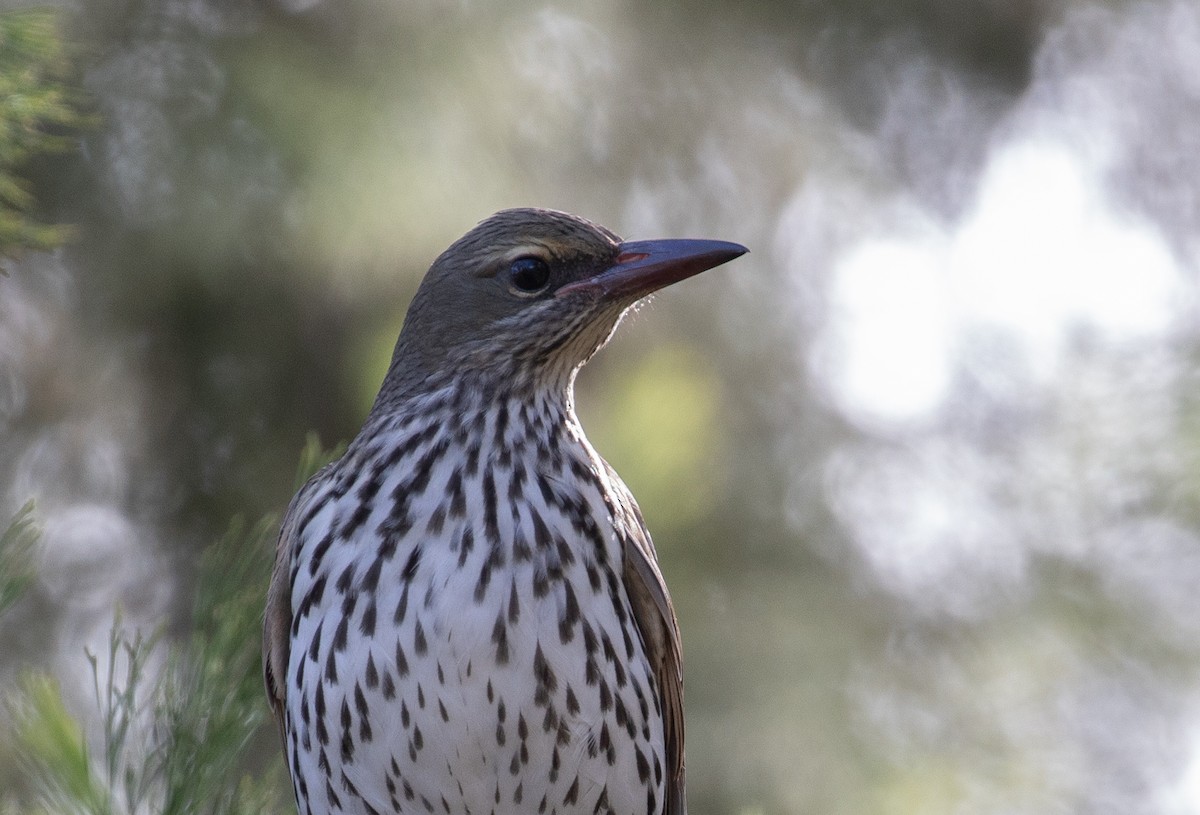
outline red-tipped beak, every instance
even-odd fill
[[[732,260],[748,252],[747,248],[738,244],[724,241],[689,239],[664,239],[658,240],[623,242],[619,247],[619,253],[613,265],[593,277],[567,284],[556,291],[556,296],[587,291],[596,293],[605,299],[637,299],[664,287]]]

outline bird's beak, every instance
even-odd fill
[[[556,297],[585,291],[594,293],[606,300],[635,299],[645,296],[657,290],[732,260],[748,252],[746,247],[732,242],[692,239],[663,239],[657,240],[624,242],[619,245],[618,254],[612,265],[597,275],[565,285],[556,292]]]

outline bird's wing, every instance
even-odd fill
[[[682,655],[681,640],[677,621],[664,579],[659,568],[654,547],[638,505],[614,471],[606,464],[610,481],[621,504],[620,509],[625,517],[624,556],[624,584],[655,675],[663,713],[667,771],[664,815],[686,815]]]
[[[292,561],[299,548],[299,521],[305,514],[305,510],[324,471],[323,470],[312,477],[291,501],[282,521],[273,570],[267,594],[263,635],[263,669],[268,701],[278,726],[285,752],[287,748],[285,725],[286,690],[285,684],[290,650],[290,631],[292,624],[291,579]]]

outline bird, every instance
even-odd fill
[[[507,209],[483,220],[435,259],[413,296],[380,389],[360,431],[339,459],[319,470],[292,499],[281,525],[264,618],[264,677],[301,815],[416,813],[455,815],[686,814],[682,658],[678,623],[641,510],[617,473],[591,448],[574,410],[574,381],[579,370],[610,338],[626,311],[652,292],[738,257],[749,250],[733,242],[686,239],[628,241],[583,218],[550,209]]]

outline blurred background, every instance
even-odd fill
[[[1200,6],[1192,0],[771,0],[555,3],[454,0],[78,0],[0,29],[0,192],[5,276],[0,278],[0,524],[31,498],[41,530],[32,585],[0,621],[0,690],[33,667],[58,678],[66,705],[98,735],[88,652],[104,652],[118,606],[126,626],[188,636],[199,554],[238,514],[253,518],[284,508],[307,432],[329,447],[352,438],[378,386],[409,298],[432,257],[481,218],[504,206],[535,205],[571,210],[633,238],[704,236],[746,243],[751,255],[665,292],[633,315],[578,381],[583,426],[643,503],[681,619],[686,656],[689,793],[692,815],[792,813],[1200,813]],[[0,748],[0,802],[20,812],[30,784],[14,748]],[[273,728],[254,735],[256,765],[277,760]]]

